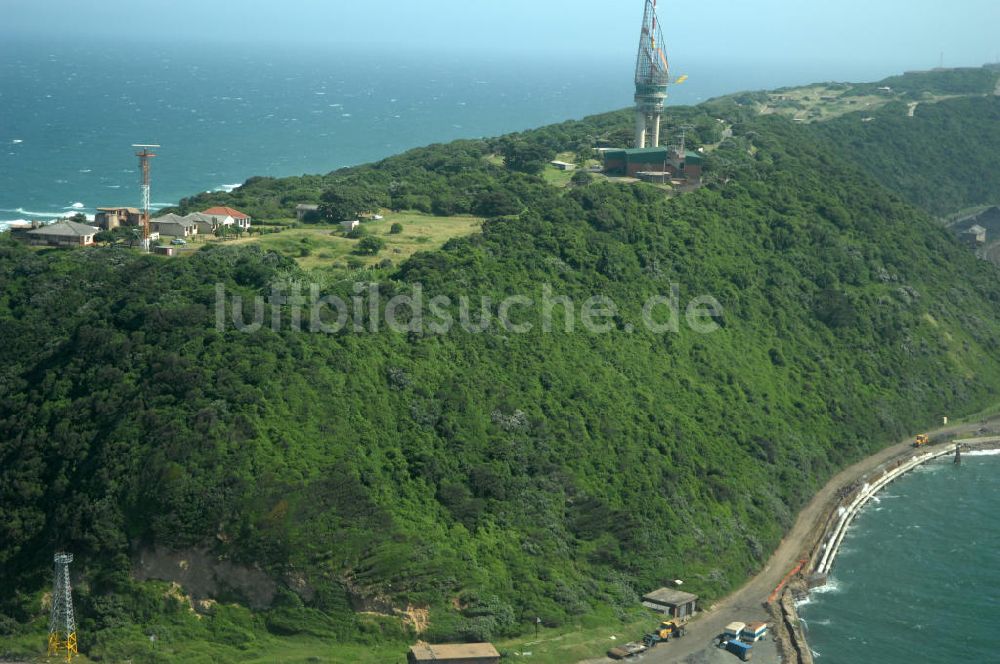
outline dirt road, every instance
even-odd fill
[[[911,451],[912,438],[885,449],[851,466],[834,476],[800,513],[792,529],[769,560],[766,568],[735,592],[717,603],[689,624],[686,637],[652,650],[643,657],[643,662],[664,664],[671,662],[692,664],[710,661],[710,655],[714,650],[713,639],[724,631],[726,625],[735,620],[746,622],[756,620],[765,621],[769,619],[763,604],[789,571],[793,569],[799,560],[809,553],[808,549],[820,536],[837,501],[837,493],[843,486],[854,483],[895,457]],[[1000,425],[1000,416],[994,416],[989,420],[951,426],[931,432],[932,437],[966,436],[976,433],[980,428]],[[613,661],[609,659],[599,659],[580,664],[593,664]]]

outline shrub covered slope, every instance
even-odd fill
[[[148,661],[169,661],[171,624],[192,624],[164,588],[129,578],[136,554],[154,546],[208,549],[213,556],[265,571],[277,586],[271,609],[254,616],[225,609],[196,629],[221,648],[253,642],[255,631],[313,634],[342,640],[407,639],[393,621],[360,616],[353,608],[430,607],[429,638],[494,638],[521,631],[535,615],[554,626],[602,606],[629,608],[639,592],[678,577],[706,598],[725,593],[762,565],[809,496],[838,468],[947,413],[967,413],[995,402],[999,381],[1000,285],[995,270],[961,248],[924,212],[881,186],[833,147],[824,131],[775,118],[748,119],[710,158],[710,187],[670,199],[656,187],[600,181],[564,189],[546,185],[532,163],[628,131],[628,114],[612,114],[493,141],[436,146],[320,179],[256,180],[222,201],[254,211],[287,204],[278,192],[341,186],[364,188],[387,203],[461,213],[502,198],[522,211],[486,222],[482,233],[416,256],[394,271],[304,275],[293,262],[255,248],[208,248],[187,259],[166,260],[117,250],[35,251],[5,241],[0,248],[0,392],[0,603],[0,632],[15,633],[36,616],[54,548],[76,553],[83,648],[98,657],[149,650],[148,629],[166,635]],[[383,299],[422,287],[423,298],[542,297],[543,284],[580,304],[593,294],[610,296],[620,308],[606,334],[564,329],[558,306],[552,331],[542,331],[537,308],[517,308],[516,321],[535,324],[525,335],[495,326],[485,332],[307,334],[284,329],[251,333],[215,329],[216,283],[249,298],[278,282],[324,280],[324,292],[351,297],[350,277],[381,282]],[[677,283],[682,306],[697,295],[713,295],[724,311],[715,333],[651,332],[642,324],[641,308],[651,295],[668,294]],[[714,111],[677,109],[705,144],[720,139]],[[995,117],[996,99],[954,108],[966,124]],[[520,153],[520,171],[507,170],[488,157],[504,151]],[[970,144],[976,162],[996,168],[995,153]],[[243,598],[236,586],[219,594],[223,601]]]

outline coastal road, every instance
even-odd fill
[[[837,495],[841,487],[854,483],[892,459],[911,451],[912,437],[873,455],[843,470],[830,480],[799,514],[795,524],[769,560],[765,568],[738,590],[703,612],[687,626],[687,636],[654,649],[642,657],[643,662],[664,664],[669,663],[700,664],[711,661],[716,650],[713,641],[731,621],[770,620],[763,606],[768,597],[798,561],[809,553],[807,549],[818,537],[839,501]],[[930,432],[932,438],[971,435],[983,428],[990,429],[1000,427],[1000,414],[987,420],[949,426]],[[580,663],[591,664],[611,662],[607,657]]]

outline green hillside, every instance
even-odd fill
[[[391,208],[490,217],[481,231],[392,266],[351,271],[332,267],[304,271],[293,260],[257,246],[209,247],[181,260],[142,256],[117,248],[40,252],[4,239],[0,248],[0,589],[0,654],[38,651],[53,549],[73,551],[82,650],[101,661],[238,661],[281,640],[402,647],[415,638],[413,618],[403,621],[393,610],[430,610],[423,639],[498,639],[526,632],[537,615],[549,627],[628,617],[640,593],[676,577],[709,601],[733,589],[765,562],[804,503],[838,468],[946,415],[969,414],[996,402],[1000,379],[1000,287],[994,267],[977,261],[916,204],[938,212],[917,183],[870,170],[882,162],[902,174],[911,135],[887,122],[801,126],[779,116],[740,118],[712,106],[671,110],[675,124],[693,124],[693,146],[716,144],[729,123],[735,132],[708,157],[707,188],[670,198],[659,187],[605,181],[552,187],[539,172],[551,156],[628,136],[629,114],[615,113],[499,139],[432,146],[371,165],[310,178],[256,179],[231,195],[203,195],[183,206],[220,202],[264,217],[286,217],[300,201],[337,205],[354,196]],[[572,331],[564,329],[565,306],[555,306],[552,330],[543,329],[541,306],[517,306],[512,317],[533,329],[523,333],[494,324],[483,333],[416,325],[408,331],[293,332],[291,304],[266,305],[263,320],[279,314],[283,326],[249,333],[216,326],[217,283],[249,302],[295,281],[349,301],[378,281],[380,309],[396,295],[448,296],[456,321],[462,296],[496,306],[512,295],[571,297],[577,314]],[[210,561],[220,581],[194,615],[183,595],[197,589],[135,580],[133,570],[155,550]],[[676,331],[652,332],[643,320],[643,304],[675,286],[682,312],[694,298],[709,294],[722,306],[717,331],[699,334],[682,319]],[[955,140],[995,120],[999,101],[938,103],[921,140]],[[607,296],[618,306],[603,333],[585,330],[578,313],[591,296]],[[957,168],[997,168],[993,132],[967,144]],[[970,187],[949,189],[947,206],[959,207],[994,193]],[[841,135],[865,145],[865,164],[835,144]],[[360,326],[371,329],[366,303]]]

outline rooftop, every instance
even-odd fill
[[[698,600],[698,596],[693,594],[668,588],[661,588],[643,596],[643,601],[651,601],[660,604],[677,606],[689,603]]]
[[[76,236],[74,237],[93,235],[100,231],[98,228],[91,226],[68,220],[64,220],[55,223],[42,226],[27,233],[35,235],[70,236]]]
[[[186,227],[194,226],[196,222],[185,217],[180,217],[179,215],[172,213],[150,220],[153,223],[172,223],[179,224]]]
[[[136,208],[132,207],[101,207],[97,208],[97,212],[116,212],[123,211],[130,214],[139,214],[140,210]]]
[[[473,658],[484,658],[488,657],[499,658],[500,654],[492,644],[487,643],[471,644],[430,645],[426,644],[417,645],[410,648],[411,653],[417,662],[432,661],[443,661]]]
[[[203,211],[203,214],[218,216],[230,216],[236,219],[244,219],[249,218],[249,215],[229,207],[213,207]]]

